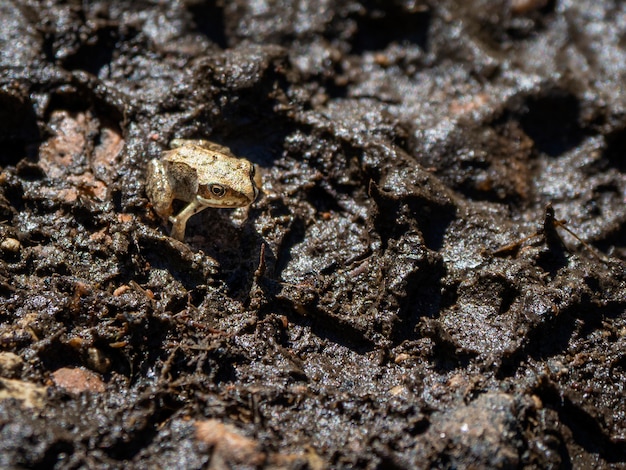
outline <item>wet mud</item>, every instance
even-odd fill
[[[606,0],[415,1],[327,0],[130,2],[0,1],[0,463],[5,468],[624,468],[626,457],[626,97],[625,4]],[[247,210],[207,210],[189,219],[184,243],[172,239],[145,194],[146,166],[175,138],[210,139],[257,164],[263,171],[263,196]]]

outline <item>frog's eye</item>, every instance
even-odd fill
[[[212,197],[219,198],[223,198],[226,194],[226,189],[223,185],[214,183],[208,186],[209,192]]]

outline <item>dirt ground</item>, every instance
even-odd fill
[[[386,469],[419,468],[626,468],[626,3],[613,0],[220,0],[140,1],[0,0],[0,468],[157,468]],[[184,244],[171,238],[145,195],[145,169],[176,138],[208,138],[261,166],[264,195],[248,210],[207,210],[190,219]]]

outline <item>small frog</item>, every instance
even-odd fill
[[[252,204],[259,195],[262,183],[260,173],[256,165],[247,160],[235,157],[228,148],[206,140],[197,140],[175,139],[170,144],[171,150],[164,152],[161,158],[151,160],[148,167],[146,193],[158,215],[172,223],[171,237],[183,241],[187,220],[192,216],[208,207],[219,208],[231,208],[244,207]],[[172,203],[175,198],[189,203],[178,215],[172,216]]]

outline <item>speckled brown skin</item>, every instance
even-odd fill
[[[187,220],[193,215],[208,207],[221,208],[234,208],[248,206],[257,198],[261,187],[261,176],[256,166],[247,160],[235,157],[229,149],[209,141],[176,139],[171,144],[172,150],[165,152],[161,159],[152,159],[148,167],[146,192],[156,212],[163,218],[173,223],[171,237],[183,241]],[[176,199],[190,203],[177,215],[172,217],[172,203]]]

